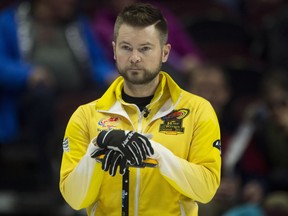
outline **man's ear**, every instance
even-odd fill
[[[116,59],[116,44],[113,40],[112,42],[113,52],[113,57],[115,61]]]
[[[167,61],[168,59],[171,48],[171,44],[166,44],[163,46],[162,55],[162,61],[163,63]]]

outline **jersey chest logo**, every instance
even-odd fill
[[[118,117],[109,117],[107,118],[103,118],[98,121],[98,125],[104,127],[108,129],[112,129],[116,127],[117,127],[117,126],[120,122],[120,118]]]
[[[189,110],[187,109],[181,109],[177,110],[173,110],[172,112],[165,116],[160,119],[164,121],[162,122],[164,123],[160,124],[159,132],[171,135],[183,134],[185,129],[182,125],[183,123],[183,119],[189,114]]]

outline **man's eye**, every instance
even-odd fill
[[[141,50],[141,52],[145,52],[151,50],[151,48],[149,47],[143,47],[139,50]]]
[[[128,46],[126,45],[123,45],[122,47],[121,45],[121,49],[129,51],[132,49]]]

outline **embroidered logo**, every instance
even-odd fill
[[[160,124],[159,132],[171,135],[176,135],[182,133],[184,133],[184,127],[182,126],[183,122],[183,119],[189,114],[189,110],[187,109],[178,109],[180,110],[175,110],[170,113],[167,115],[161,118],[164,122],[163,124]]]
[[[221,141],[220,140],[216,140],[213,144],[213,147],[217,148],[217,150],[218,148],[220,152],[220,156],[222,154],[221,147]]]
[[[101,127],[105,127],[109,129],[114,128],[120,123],[120,118],[118,117],[111,117],[107,118],[104,118],[100,119],[100,122],[99,120],[98,125],[103,126]]]
[[[69,141],[68,137],[66,137],[63,141],[63,151],[68,152],[70,152]]]

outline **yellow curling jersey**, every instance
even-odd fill
[[[200,97],[183,90],[177,85],[167,73],[160,71],[160,82],[151,102],[147,107],[149,114],[141,112],[136,105],[124,102],[121,97],[121,92],[124,82],[123,77],[118,77],[111,85],[101,98],[90,103],[80,106],[71,117],[67,126],[63,143],[63,155],[60,174],[60,190],[64,198],[71,207],[77,210],[86,208],[88,216],[120,216],[122,203],[122,176],[118,173],[113,177],[101,169],[101,163],[91,158],[90,154],[97,148],[91,142],[102,130],[119,129],[136,131],[149,137],[155,153],[152,157],[158,161],[158,166],[154,168],[147,167],[143,168],[130,168],[129,191],[129,214],[135,216],[178,216],[182,215],[191,216],[199,215],[197,202],[206,203],[212,199],[220,183],[221,152],[220,141],[220,131],[216,114],[208,101]]]

